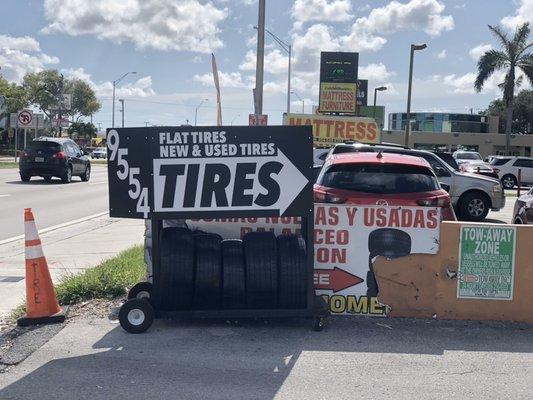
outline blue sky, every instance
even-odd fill
[[[215,52],[220,73],[223,120],[225,124],[247,124],[248,114],[253,111],[252,90],[255,78],[255,46],[257,15],[257,0],[49,0],[43,1],[2,0],[4,20],[0,34],[0,73],[7,79],[17,81],[26,73],[55,67],[67,75],[83,79],[94,86],[103,108],[93,119],[104,128],[111,125],[111,82],[127,71],[137,71],[121,82],[116,97],[126,99],[125,125],[163,124],[174,125],[194,120],[195,107],[204,99],[208,99],[198,111],[198,124],[215,124],[215,92],[212,81],[210,53]],[[304,99],[307,113],[318,101],[319,55],[321,50],[359,51],[359,77],[369,79],[369,93],[376,86],[387,85],[388,91],[379,93],[378,102],[386,106],[386,113],[405,111],[409,50],[410,43],[426,42],[429,48],[416,54],[412,109],[418,111],[476,112],[500,94],[497,85],[503,77],[495,74],[481,93],[474,93],[472,86],[478,57],[485,50],[498,45],[487,29],[487,24],[499,24],[511,32],[520,23],[533,19],[533,0],[401,0],[397,1],[369,0],[267,0],[266,27],[284,40],[293,44],[293,88]],[[287,56],[267,37],[265,69],[264,110],[272,124],[279,124],[286,105]],[[301,103],[293,94],[292,111],[301,111]]]

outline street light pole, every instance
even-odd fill
[[[197,118],[198,110],[202,105],[205,101],[208,101],[208,99],[202,99],[202,100],[195,109],[195,113],[194,126],[198,125],[197,124]]]
[[[412,84],[413,66],[414,52],[416,51],[425,49],[428,46],[424,43],[425,44],[411,44],[410,51],[410,56],[409,79],[408,88],[407,109],[406,122],[405,139],[404,141],[406,148],[409,144],[410,128],[410,121],[411,99]]]
[[[119,101],[121,104],[122,123],[122,128],[124,128],[124,99],[119,99]]]
[[[263,107],[263,87],[264,65],[264,47],[265,25],[265,0],[259,0],[258,8],[258,30],[256,60],[256,81],[254,93],[255,119],[256,125],[259,125],[259,117],[262,113]]]
[[[374,90],[374,95],[373,112],[373,118],[375,119],[376,104],[377,92],[379,91],[383,91],[387,90],[387,87],[385,86],[379,86],[381,87],[376,87]]]
[[[112,128],[114,128],[115,118],[115,97],[116,87],[119,82],[128,75],[131,74],[135,74],[138,72],[132,71],[131,71],[124,74],[119,78],[114,81],[113,82],[112,104]]]

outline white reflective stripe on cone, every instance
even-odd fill
[[[29,260],[44,257],[43,250],[42,252],[42,247],[39,245],[35,246],[27,246],[25,249],[25,256],[26,260]]]
[[[39,237],[35,222],[36,221],[29,221],[25,222],[25,239],[26,241],[39,239]]]

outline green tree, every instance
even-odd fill
[[[73,136],[79,138],[91,139],[96,136],[97,129],[94,124],[90,123],[80,122],[73,122],[68,129],[69,136]]]
[[[85,82],[75,78],[71,80],[66,78],[56,70],[47,70],[36,73],[26,74],[23,80],[23,87],[27,90],[29,102],[39,107],[48,118],[52,119],[56,115],[63,116],[70,116],[78,122],[81,117],[92,115],[101,108],[101,104],[97,99],[94,90]],[[63,109],[60,105],[63,101],[63,94],[70,94],[72,98],[70,110]]]
[[[2,113],[0,113],[0,118],[4,117],[9,116],[10,113],[14,113],[28,106],[29,104],[26,91],[22,86],[12,82],[8,82],[7,80],[0,76],[0,95],[5,97],[5,104],[6,106]]]
[[[506,152],[510,155],[510,135],[512,131],[514,91],[520,85],[521,80],[516,78],[516,68],[520,69],[525,75],[528,80],[533,84],[533,53],[528,51],[533,45],[533,43],[528,43],[528,38],[530,31],[529,23],[525,23],[516,29],[514,36],[511,38],[498,26],[488,26],[490,30],[497,38],[500,42],[502,50],[489,50],[482,55],[478,62],[478,73],[474,85],[476,90],[479,92],[488,78],[497,70],[502,70],[506,72],[504,80],[500,87],[503,91],[503,101],[505,105],[506,124],[505,128],[506,140]]]
[[[533,134],[533,90],[523,90],[514,97],[513,104],[513,110],[512,133],[517,134]],[[506,122],[506,109],[504,101],[500,99],[496,99],[490,103],[486,111],[483,112],[484,115],[495,115],[500,117],[500,127],[505,126]]]

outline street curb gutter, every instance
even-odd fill
[[[105,211],[99,213],[90,215],[85,217],[63,223],[39,230],[38,232],[40,235],[49,232],[78,223],[84,222],[98,217],[106,215],[110,212]],[[18,235],[20,236],[13,237],[6,239],[0,241],[0,246],[6,244],[19,240],[24,239],[24,235]]]

